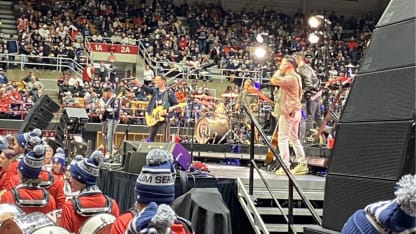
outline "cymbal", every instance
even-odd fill
[[[227,98],[234,98],[238,97],[238,94],[232,93],[225,93],[221,95],[222,97]]]

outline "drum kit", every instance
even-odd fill
[[[221,99],[213,97],[208,98],[203,95],[197,95],[193,97],[196,99],[195,103],[201,103],[205,107],[198,109],[200,114],[195,114],[195,123],[194,136],[198,144],[218,144],[227,142],[228,143],[247,143],[249,136],[249,125],[246,124],[246,118],[240,106],[237,105],[238,94],[234,93],[225,93],[221,95]],[[261,116],[264,120],[265,112],[271,107],[260,101],[256,94],[252,96],[255,100],[253,107],[256,107],[255,115]]]

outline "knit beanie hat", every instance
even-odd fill
[[[396,197],[395,199],[387,201],[382,201],[371,204],[355,212],[347,221],[343,226],[342,233],[360,233],[364,234],[393,233],[416,233],[416,175],[404,175],[397,184],[395,193]]]
[[[33,150],[29,152],[19,161],[18,168],[22,175],[26,178],[38,178],[40,172],[43,166],[44,155],[45,151],[45,147],[42,145],[38,145],[33,148]]]
[[[14,150],[8,149],[3,150],[2,152],[5,156],[6,158],[10,160],[11,159],[17,155],[15,154]]]
[[[16,140],[19,145],[21,148],[25,148],[26,143],[29,142],[30,138],[33,137],[37,136],[40,139],[42,132],[40,129],[36,128],[29,132],[23,133],[21,133],[16,135]]]
[[[8,141],[6,137],[0,136],[0,152],[1,152],[6,149],[8,149],[8,145],[9,145]]]
[[[73,161],[71,164],[70,171],[71,177],[75,179],[81,183],[84,184],[91,186],[96,184],[96,180],[99,175],[99,171],[100,167],[104,160],[104,156],[102,152],[100,151],[94,151],[90,156],[89,158],[81,159],[83,160]]]
[[[158,206],[155,202],[151,202],[135,217],[133,218],[128,227],[128,233],[138,233],[143,234],[158,233],[162,234],[169,233],[170,227],[174,222],[176,218],[176,215],[172,208],[166,204],[162,204]]]
[[[33,149],[36,145],[40,145],[42,142],[41,138],[37,136],[32,136],[34,137],[29,137],[29,139],[26,144],[25,147],[25,151],[28,152],[33,150]],[[46,146],[45,149],[46,151]]]
[[[151,202],[170,204],[173,202],[175,193],[174,182],[172,174],[174,173],[174,169],[172,165],[173,159],[172,154],[165,150],[159,149],[153,149],[148,152],[146,158],[146,165],[142,169],[137,179],[135,188],[136,198],[136,202],[146,204]]]
[[[64,166],[65,164],[65,154],[64,149],[63,149],[60,147],[59,146],[56,150],[56,152],[52,158],[52,162],[61,164],[61,166]]]

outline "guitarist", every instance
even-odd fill
[[[105,149],[105,155],[107,159],[112,155],[113,147],[113,139],[115,130],[119,121],[120,113],[120,107],[121,107],[119,99],[116,96],[112,88],[107,86],[103,90],[102,98],[100,100],[100,105],[102,112],[101,118],[102,122],[102,126]]]
[[[163,106],[163,111],[159,114],[166,116],[169,114],[168,111],[169,107],[173,106],[178,104],[177,100],[173,91],[166,86],[166,78],[159,75],[154,77],[154,88],[146,85],[141,86],[145,92],[153,94],[152,95],[146,110],[147,114],[151,114],[154,109],[159,106]],[[162,125],[165,125],[165,130],[166,128],[164,139],[166,142],[169,138],[169,127],[168,118],[165,118],[165,121],[161,121],[152,126],[149,127],[149,138],[150,142],[154,142],[158,131]]]

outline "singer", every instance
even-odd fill
[[[298,165],[292,170],[290,170],[292,174],[305,174],[309,171],[306,165],[305,153],[302,145],[298,137],[299,124],[301,119],[301,112],[302,84],[301,78],[295,71],[296,64],[295,59],[291,56],[285,56],[282,60],[278,72],[277,70],[269,82],[273,85],[280,87],[280,112],[278,134],[278,145],[281,156],[286,166],[290,168],[289,140],[293,147],[296,155],[296,160],[298,161]],[[282,167],[276,171],[276,174],[281,175],[285,173]]]

